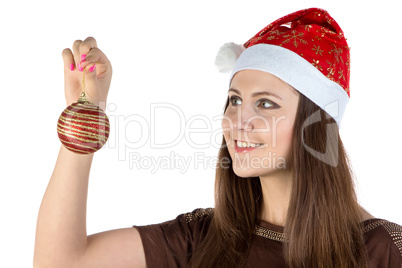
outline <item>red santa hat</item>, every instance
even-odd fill
[[[220,72],[232,71],[229,81],[230,82],[236,72],[246,69],[254,69],[268,72],[276,76],[292,86],[324,110],[335,119],[339,127],[347,104],[350,97],[349,85],[350,67],[350,50],[343,32],[338,24],[325,10],[317,8],[311,8],[298,11],[285,16],[271,23],[242,45],[231,43],[224,44],[219,51],[215,62]]]

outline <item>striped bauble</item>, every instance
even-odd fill
[[[110,127],[109,120],[107,116],[100,107],[86,100],[85,96],[81,96],[79,100],[66,108],[59,117],[57,127],[58,136],[63,145],[70,151],[80,154],[86,154],[93,153],[100,149],[106,143],[109,136]]]

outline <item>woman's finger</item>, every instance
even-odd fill
[[[80,50],[81,54],[86,53],[91,49],[93,48],[97,48],[97,43],[95,38],[90,36],[91,37],[87,37],[80,45]]]
[[[68,48],[67,48],[62,51],[62,57],[64,64],[64,71],[73,71],[75,68],[74,58],[72,53],[70,49]]]
[[[80,46],[82,42],[82,40],[76,40],[75,42],[74,40],[73,47],[73,53],[74,63],[77,68],[78,69],[79,69],[79,65],[78,64],[80,61]]]
[[[81,61],[90,53],[91,49],[96,48],[97,48],[97,43],[94,37],[87,37],[84,41],[78,40],[75,41],[73,45],[74,53],[74,57],[77,67],[79,71],[83,71],[83,68],[86,66],[81,66]]]
[[[84,67],[88,66],[92,67],[95,63],[98,64],[105,64],[109,61],[108,60],[105,54],[98,48],[92,48],[86,55],[86,57],[84,61],[81,60],[80,64],[82,68],[86,68]]]

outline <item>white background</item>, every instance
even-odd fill
[[[1,237],[0,267],[31,267],[32,263],[37,214],[61,145],[56,130],[57,119],[65,107],[62,50],[71,47],[75,40],[93,36],[112,63],[113,75],[108,101],[107,111],[112,127],[108,143],[95,154],[90,176],[87,223],[88,234],[124,227],[157,223],[175,218],[178,214],[191,211],[198,207],[214,207],[213,192],[215,172],[214,160],[219,149],[215,146],[198,149],[193,146],[180,134],[196,127],[204,129],[205,133],[188,135],[194,143],[210,143],[212,132],[220,129],[220,121],[213,121],[214,117],[222,115],[227,93],[228,74],[217,73],[214,65],[215,55],[221,45],[227,42],[243,43],[268,24],[285,14],[308,7],[320,7],[326,9],[343,28],[351,49],[351,97],[341,126],[341,137],[350,156],[357,179],[357,189],[360,201],[374,216],[402,224],[401,199],[402,177],[400,173],[402,144],[401,140],[402,90],[400,79],[402,56],[401,51],[400,14],[398,1],[318,1],[236,1],[232,0],[178,1],[8,1],[0,6],[1,41],[0,45],[1,121],[0,139],[3,143],[0,173]],[[155,171],[130,167],[130,154],[138,153],[143,161],[151,159],[167,159],[171,151],[183,158],[190,158],[191,166],[182,173],[178,167],[160,167]],[[151,103],[166,102],[177,108],[159,111],[155,117],[154,130],[141,128],[132,115],[140,116],[151,125]],[[166,149],[151,148],[151,137],[158,143],[167,143],[179,138],[178,143]],[[141,148],[133,148],[135,141],[149,138]],[[190,118],[198,115],[207,118],[188,125]],[[201,162],[196,163],[195,153],[202,153]],[[186,115],[181,123],[177,110]],[[206,130],[206,122],[210,122],[210,129]],[[215,145],[222,140],[217,138]]]

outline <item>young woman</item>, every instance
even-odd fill
[[[349,96],[349,49],[342,31],[333,18],[325,10],[313,8],[296,12],[281,18],[265,27],[242,46],[225,45],[217,58],[220,68],[232,71],[222,123],[223,137],[216,172],[215,208],[199,208],[163,223],[109,231],[86,236],[86,203],[89,171],[94,154],[78,155],[61,146],[55,168],[42,202],[38,218],[34,259],[34,267],[268,267],[395,267],[402,268],[402,226],[386,220],[375,218],[358,205],[353,184],[353,175],[339,133],[340,124]],[[90,101],[105,107],[112,74],[111,63],[98,47],[95,39],[90,37],[83,41],[78,40],[73,43],[73,54],[68,48],[63,51],[67,105],[73,103],[80,94],[79,83],[82,71],[86,72],[87,94]],[[228,65],[228,58],[221,55],[234,56],[234,66]]]

